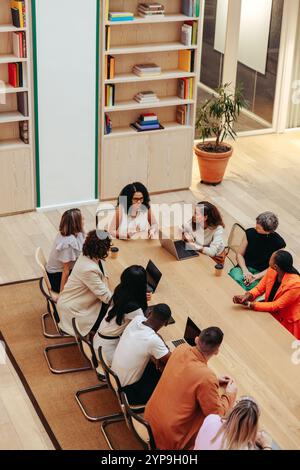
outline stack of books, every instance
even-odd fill
[[[109,21],[115,22],[124,21],[133,21],[134,19],[134,14],[131,12],[109,12]]]
[[[110,84],[105,86],[105,106],[112,107],[110,106],[114,106],[115,102],[115,86],[114,84]]]
[[[149,91],[143,91],[141,92],[140,92],[134,96],[134,100],[135,100],[139,103],[147,105],[154,104],[160,101],[155,92]]]
[[[199,17],[200,9],[200,0],[182,0],[182,13],[190,17]]]
[[[147,77],[159,75],[161,74],[161,67],[153,63],[148,63],[144,64],[138,64],[133,67],[133,73],[141,77]]]
[[[18,62],[19,63],[9,63],[8,66],[8,81],[10,85],[17,88],[19,87],[23,87],[23,70],[22,63]]]
[[[107,135],[111,133],[112,131],[112,122],[110,116],[106,113],[105,112],[104,121],[104,134]]]
[[[165,10],[163,5],[159,3],[155,2],[151,3],[140,3],[138,6],[138,12],[140,16],[147,18],[151,17],[151,18],[155,17],[160,18],[158,17],[164,16]]]
[[[20,28],[25,28],[26,26],[26,15],[25,0],[10,0],[11,13],[12,17],[12,22],[15,27]]]
[[[19,122],[19,128],[20,138],[25,144],[29,144],[29,122],[27,121],[23,121]]]
[[[180,50],[179,53],[178,68],[181,70],[188,72],[193,72],[194,70],[194,59],[195,55],[193,50]]]
[[[131,126],[139,132],[156,130],[160,129],[164,129],[164,128],[160,123],[156,114],[154,113],[144,113],[140,115],[138,119],[135,123],[131,124]]]
[[[106,55],[105,58],[105,80],[109,79],[113,79],[115,76],[115,57],[110,55]]]
[[[191,106],[189,105],[180,105],[182,106],[178,106],[176,112],[176,119],[179,124],[184,125],[188,125],[190,124],[191,112]]]
[[[22,58],[26,58],[27,56],[26,40],[26,36],[25,32],[15,32],[12,34],[13,46],[13,52],[16,57]]]
[[[179,79],[178,80],[178,97],[182,99],[192,99],[193,97],[193,91],[194,79],[192,78],[181,78]]]
[[[181,42],[185,45],[189,46],[193,45],[197,45],[198,22],[199,21],[188,21],[183,24],[181,30]]]

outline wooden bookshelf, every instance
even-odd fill
[[[33,126],[34,126],[33,109],[32,68],[31,33],[31,0],[25,0],[26,25],[20,28],[13,25],[10,0],[0,0],[0,215],[11,214],[35,209],[35,181],[34,172],[35,168],[34,159]],[[17,57],[13,51],[13,36],[15,32],[24,32],[27,52],[26,57]],[[22,64],[23,84],[15,87],[9,81],[8,65],[13,63]],[[24,115],[18,107],[18,97],[20,93],[28,93],[28,115]],[[27,123],[29,143],[26,143],[22,140],[19,127],[21,122]]]
[[[116,198],[123,186],[130,182],[140,180],[146,185],[151,193],[177,190],[187,188],[191,185],[194,132],[197,92],[197,84],[199,80],[202,1],[200,0],[200,17],[188,16],[182,13],[182,0],[160,0],[165,8],[165,16],[145,18],[138,15],[139,0],[102,0],[100,12],[100,61],[99,68],[100,82],[99,111],[99,192],[101,200]],[[131,126],[143,111],[155,113],[164,129],[138,132]],[[181,42],[181,28],[185,21],[198,21],[198,30],[196,44],[187,46]],[[133,66],[142,63],[156,63],[161,69],[161,74],[141,77],[133,73]],[[194,55],[194,68],[188,71],[181,70],[179,66],[179,51],[190,50]],[[193,79],[192,95],[185,99],[178,97],[178,80],[183,78]],[[160,101],[147,105],[134,101],[135,94],[147,90],[152,90]],[[106,11],[125,11],[134,13],[133,21],[110,21]],[[176,122],[177,107],[183,105],[189,106],[190,121],[183,124]],[[111,78],[105,76],[105,64],[109,56],[115,57],[115,75]],[[107,85],[113,85],[115,90],[115,100],[113,105],[105,105],[106,89]],[[112,132],[105,135],[105,114],[108,114],[112,122]],[[110,29],[110,44],[106,47],[106,28]]]

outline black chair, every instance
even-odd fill
[[[82,412],[86,419],[93,422],[97,421],[101,421],[118,417],[122,416],[122,413],[117,413],[109,415],[101,416],[93,416],[89,415],[83,403],[80,398],[83,395],[97,391],[102,390],[108,390],[108,385],[106,381],[106,377],[104,371],[96,357],[93,346],[89,340],[81,334],[78,328],[75,317],[73,318],[72,323],[75,334],[75,337],[78,344],[80,350],[83,355],[91,364],[92,369],[94,370],[98,380],[103,383],[94,386],[79,390],[75,393],[75,398]]]

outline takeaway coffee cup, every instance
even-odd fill
[[[215,265],[215,276],[218,277],[222,276],[224,265],[219,263]]]
[[[117,247],[111,247],[111,257],[112,259],[116,259],[118,256],[119,252],[119,248]]]

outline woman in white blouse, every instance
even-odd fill
[[[82,251],[84,241],[83,218],[80,209],[70,209],[64,213],[60,221],[59,232],[56,237],[52,248],[46,268],[50,282],[53,291],[59,293],[62,291],[68,279],[70,273],[75,263]]]
[[[219,211],[216,206],[206,201],[202,201],[197,204],[191,221],[184,225],[183,234],[184,239],[188,242],[190,247],[204,254],[213,258],[222,258],[225,248],[224,240],[223,240],[225,224]]]
[[[95,335],[93,344],[97,358],[100,345],[102,347],[102,352],[109,365],[112,363],[113,356],[121,335],[126,327],[132,319],[139,315],[144,316],[147,308],[147,278],[145,269],[141,266],[133,265],[124,270],[121,276],[121,281],[115,290],[107,313],[104,319],[102,320],[98,330]]]
[[[151,210],[149,193],[146,187],[141,182],[135,182],[124,187],[119,195],[116,209],[114,217],[110,225],[109,232],[114,237],[122,239],[126,239],[143,238],[143,239],[154,238],[157,233],[157,223]]]
[[[91,330],[96,331],[103,317],[101,312],[103,304],[109,304],[112,294],[108,286],[108,277],[106,272],[105,263],[111,244],[111,240],[108,232],[92,230],[87,236],[83,246],[83,253],[79,257],[71,273],[63,291],[60,295],[57,305],[57,309],[60,319],[60,326],[63,331],[73,336],[74,334],[72,323],[72,319],[76,317],[78,328],[83,336],[87,335]]]

